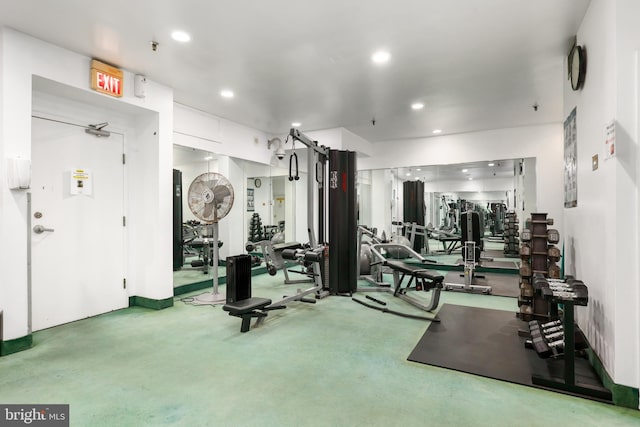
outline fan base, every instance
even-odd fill
[[[192,304],[197,305],[207,305],[222,304],[226,302],[226,296],[224,292],[220,292],[216,293],[212,292],[207,292],[197,296],[193,298]]]

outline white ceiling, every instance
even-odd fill
[[[443,129],[444,134],[562,121],[563,61],[590,0],[362,0],[358,1],[250,0],[111,0],[107,2],[90,0],[0,0],[0,23],[7,26],[77,52],[147,76],[174,89],[175,101],[270,133],[285,134],[293,121],[301,122],[303,132],[342,126],[371,141],[429,136],[434,128]],[[375,66],[370,55],[381,47],[389,51],[392,59],[383,66]],[[184,45],[172,40],[169,33],[177,28],[190,33],[192,41]],[[235,91],[235,99],[222,99],[218,93],[226,87]],[[421,111],[412,111],[409,105],[418,100],[426,105]],[[150,48],[152,39],[160,44],[155,52]],[[532,107],[535,102],[540,106],[536,113]]]

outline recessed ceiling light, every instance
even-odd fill
[[[495,166],[495,163],[489,163],[488,166],[491,167]]]
[[[461,172],[464,173],[468,172],[468,169],[462,169]]]
[[[234,92],[230,90],[222,90],[220,93],[221,96],[225,98],[233,98],[234,96]]]
[[[213,158],[212,156],[211,156],[207,156],[203,159],[207,161],[214,159]]]
[[[411,105],[411,108],[415,110],[419,110],[425,107],[423,103],[416,102]]]
[[[293,127],[297,127],[301,126],[301,123],[299,122],[292,122],[291,125]]]
[[[189,34],[183,31],[173,31],[171,34],[172,38],[177,41],[182,42],[189,42],[191,38]]]
[[[436,129],[431,132],[434,134],[439,134],[443,131],[440,129]]]
[[[473,180],[473,178],[471,177],[469,177],[468,180]]]
[[[406,176],[411,176],[411,174],[412,173],[408,172],[407,171]]]
[[[382,64],[388,62],[390,59],[390,53],[385,51],[376,51],[372,56],[372,61],[378,64]]]
[[[416,168],[416,171],[421,171],[421,168]]]

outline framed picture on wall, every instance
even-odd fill
[[[254,204],[254,189],[247,189],[247,210],[248,212],[252,212],[255,211]]]
[[[564,208],[571,208],[577,206],[577,143],[576,120],[576,110],[575,106],[564,123]]]

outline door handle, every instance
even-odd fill
[[[52,232],[55,230],[50,228],[46,228],[42,225],[36,225],[33,227],[33,231],[37,234],[40,234],[44,232]]]

